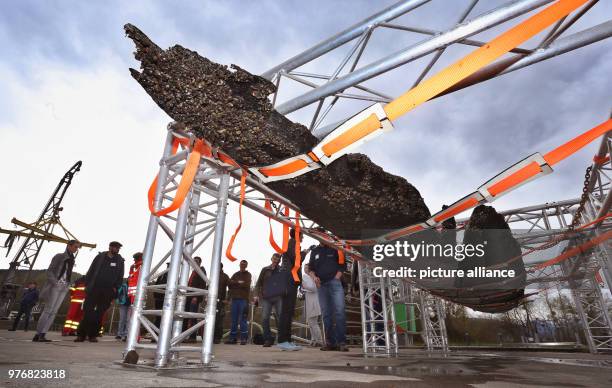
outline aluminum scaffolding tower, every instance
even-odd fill
[[[176,216],[167,214],[159,216],[154,214],[150,216],[140,272],[124,355],[139,349],[155,349],[155,358],[152,363],[144,362],[140,365],[158,368],[184,367],[186,360],[180,356],[180,352],[200,352],[201,365],[213,365],[213,339],[220,266],[223,244],[223,233],[228,199],[240,203],[240,168],[224,163],[213,157],[201,157],[195,178]],[[187,161],[193,153],[194,135],[179,129],[174,123],[169,126],[165,145],[151,205],[155,213],[173,201]],[[245,193],[250,194],[243,201],[244,206],[277,221],[294,227],[298,221],[295,217],[282,215],[280,206],[274,211],[268,210],[265,205],[266,199],[293,209],[298,209],[296,205],[250,177],[246,177],[248,188]],[[208,279],[191,257],[209,238],[213,238],[210,273]],[[303,215],[299,221],[304,235],[333,246],[333,241],[313,232],[318,225]],[[186,297],[205,295],[206,303],[204,314],[184,311]],[[163,307],[159,309],[145,308],[147,293],[164,293]],[[202,347],[181,345],[182,341],[204,325]],[[208,282],[208,291],[187,286],[192,269]],[[159,229],[172,242],[172,248],[166,252],[154,252]],[[138,339],[141,328],[147,331],[156,343],[140,343]],[[183,149],[174,154],[173,145],[176,139],[183,139],[189,146],[182,145]],[[182,326],[183,319],[201,319],[197,324],[185,330]],[[165,274],[167,278],[164,284],[155,284],[157,279]],[[159,317],[159,325],[154,322],[150,317]],[[163,269],[164,262],[169,266]]]
[[[420,310],[422,326],[422,338],[428,351],[437,350],[448,351],[448,340],[445,319],[446,317],[444,305],[441,299],[433,297],[432,295],[424,291],[419,291],[420,306]]]
[[[158,368],[180,364],[179,353],[185,351],[201,352],[202,363],[209,364],[212,358],[212,340],[216,310],[217,295],[226,206],[229,192],[229,170],[208,163],[202,159],[195,179],[176,216],[165,215],[161,217],[151,214],[149,222],[143,257],[126,347],[126,353],[139,348],[155,349],[154,366]],[[155,190],[153,209],[158,211],[165,201],[173,201],[172,191],[176,190],[185,161],[193,151],[190,147],[174,155],[172,149],[174,136],[189,136],[169,130]],[[211,237],[213,238],[210,278],[205,275],[193,260],[192,253]],[[185,312],[185,298],[207,294],[206,312]],[[185,346],[180,343],[203,325],[206,347]],[[159,229],[172,241],[172,248],[163,254],[155,254],[156,237]],[[162,309],[145,309],[146,292],[163,293],[164,297]],[[208,291],[187,286],[192,270],[210,285]],[[152,344],[137,343],[141,327],[147,330],[156,343]],[[202,320],[188,329],[182,327],[184,318]],[[156,285],[155,281],[165,273],[167,277],[165,284]],[[159,327],[153,323],[149,317],[158,317]],[[162,265],[168,260],[168,268]]]
[[[601,220],[589,228],[596,237],[611,229],[612,221],[608,218],[600,219],[610,212],[612,179],[612,166],[610,160],[612,145],[610,132],[603,137],[598,151],[587,175],[584,190],[584,200],[580,198],[525,207],[500,212],[509,224],[525,223],[529,226],[525,230],[513,229],[514,236],[524,249],[530,249],[561,235],[568,233],[579,209],[583,201],[583,209],[579,215],[578,225],[588,224],[596,220]],[[566,289],[570,290],[578,318],[581,323],[590,353],[595,353],[612,350],[612,321],[602,290],[602,282],[609,290],[612,283],[611,261],[612,259],[610,241],[608,240],[590,250],[570,259],[551,265],[540,268],[535,266],[539,262],[529,262],[525,264],[529,270],[528,284],[538,284],[557,283],[559,289]],[[459,226],[468,220],[464,219],[458,221]],[[569,240],[571,246],[579,241]]]
[[[389,277],[377,277],[373,275],[372,267],[363,262],[359,262],[358,267],[362,324],[362,342],[363,350],[366,355],[370,355],[383,353],[389,355],[397,354],[398,350],[398,341],[396,325],[393,283]]]
[[[590,353],[607,352],[612,352],[612,319],[601,290],[600,282],[598,280],[600,271],[603,272],[603,278],[609,289],[612,284],[612,261],[610,240],[606,240],[592,249],[563,263],[562,267],[565,275],[569,277],[569,283],[575,305],[584,329]],[[580,215],[579,224],[585,224],[602,219],[594,225],[594,236],[600,236],[604,230],[610,230],[612,223],[610,218],[600,219],[609,214],[612,197],[610,190],[612,182],[612,166],[610,160],[612,148],[612,141],[611,134],[607,133],[602,140],[600,148],[590,169],[585,187],[585,196],[584,209]]]
[[[212,346],[217,287],[227,200],[240,201],[235,180],[240,177],[240,170],[211,158],[202,158],[196,178],[176,217],[150,215],[141,271],[125,353],[141,348],[156,349],[154,367],[161,368],[180,364],[180,351],[200,351],[202,364],[210,365],[213,359]],[[393,98],[362,83],[426,56],[432,56],[414,81],[414,85],[421,83],[450,45],[482,46],[486,43],[475,38],[477,34],[488,31],[505,22],[518,18],[554,0],[528,0],[510,1],[477,16],[470,15],[479,0],[471,0],[445,32],[399,24],[398,18],[430,3],[442,3],[434,0],[405,0],[396,3],[261,74],[277,85],[277,91],[272,97],[275,109],[282,114],[289,114],[315,103],[314,114],[308,118],[313,135],[322,137],[336,126],[329,114],[339,100],[358,100],[370,102],[388,102]],[[592,0],[572,16],[564,19],[549,29],[542,40],[532,49],[518,48],[512,50],[510,58],[495,62],[444,93],[451,92],[528,66],[605,39],[612,36],[612,20],[566,36],[562,35],[598,1]],[[365,267],[359,274],[366,279],[362,283],[362,324],[371,330],[364,342],[364,349],[383,350],[390,354],[398,351],[393,304],[393,287],[379,279],[374,281]],[[174,136],[191,139],[193,135],[170,128],[158,177],[153,209],[160,209],[165,201],[171,201],[186,160],[192,151],[189,146],[175,155],[171,151]],[[205,314],[184,313],[184,298],[193,295],[204,295],[205,291],[191,289],[185,285],[190,269],[198,270],[190,256],[209,237],[214,237],[209,288]],[[386,54],[364,66],[359,63],[372,35],[383,28],[399,34],[413,33],[429,38],[398,51]],[[261,214],[288,225],[296,225],[297,219],[281,215],[280,210],[268,211],[262,201],[270,199],[296,210],[300,208],[249,176],[247,182],[250,192],[259,192],[261,196],[244,199],[244,206]],[[309,73],[299,68],[322,57],[338,58],[336,50],[352,42],[352,46],[346,55],[341,56],[337,68],[330,74]],[[183,330],[181,320],[186,317],[203,318],[204,336],[202,348],[182,346],[180,342],[196,329]],[[165,293],[162,310],[145,310],[146,291]],[[281,102],[286,83],[282,79],[294,81],[311,89]],[[153,253],[159,228],[172,242],[172,249],[161,255]],[[436,323],[429,324],[431,333],[443,333],[443,311],[434,307]],[[325,243],[331,243],[308,230],[317,224],[303,216],[299,221],[307,235]],[[140,327],[144,327],[157,341],[155,345],[137,343]],[[169,259],[166,287],[152,284],[163,273],[162,264]],[[376,294],[385,306],[380,313],[369,303]],[[383,334],[376,332],[375,323],[384,324]],[[156,326],[148,317],[160,317],[160,326]],[[366,322],[366,310],[377,322]],[[428,341],[434,345],[447,342],[445,339]],[[432,299],[428,296],[422,302],[429,306]],[[198,222],[198,216],[206,217]]]
[[[416,319],[420,321],[421,327],[419,332],[406,333],[412,335],[419,334],[425,346],[428,351],[439,351],[446,352],[449,350],[448,345],[448,338],[445,319],[446,317],[444,303],[442,299],[436,297],[424,290],[418,289],[406,281],[395,279],[394,284],[398,296],[396,302],[411,308],[412,311],[406,311],[407,319],[406,326],[410,326],[411,320],[415,320],[413,324],[416,329]],[[414,345],[411,336],[407,342],[407,345]],[[401,322],[396,322],[396,328]]]

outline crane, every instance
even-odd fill
[[[9,234],[4,246],[8,249],[7,256],[16,240],[20,237],[26,237],[10,263],[9,267],[2,280],[0,298],[0,316],[7,316],[16,295],[16,289],[12,283],[15,278],[17,270],[21,267],[28,267],[27,280],[45,241],[65,243],[72,239],[79,240],[63,226],[60,220],[60,213],[63,209],[61,205],[67,190],[71,184],[74,177],[82,165],[82,161],[78,161],[64,174],[36,221],[32,223],[27,223],[14,218],[10,222],[23,229],[17,230],[12,230],[0,228],[0,233]],[[57,226],[61,227],[65,237],[54,234],[53,230]],[[95,248],[96,244],[80,243],[86,247]]]

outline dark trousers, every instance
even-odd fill
[[[263,298],[261,299],[262,305],[262,317],[263,335],[265,341],[274,342],[274,339],[271,333],[270,325],[270,321],[272,309],[274,309],[276,315],[277,321],[277,326],[279,321],[279,317],[282,310],[282,297],[280,296],[267,299]]]
[[[16,330],[22,315],[25,315],[24,320],[24,331],[28,331],[29,322],[31,315],[31,311],[33,307],[34,306],[26,306],[20,305],[20,308],[14,321],[12,329]]]
[[[77,330],[77,335],[80,337],[86,337],[95,338],[98,334],[102,318],[105,312],[109,307],[114,296],[114,293],[112,289],[105,288],[103,289],[96,289],[89,291],[84,303],[84,316]]]
[[[278,326],[278,343],[291,342],[292,328],[292,322],[295,308],[297,293],[297,286],[292,282],[288,285],[286,294],[283,297],[281,304],[281,311]]]
[[[163,298],[159,299],[157,298],[155,299],[154,300],[154,304],[155,310],[162,310],[163,306],[164,299]],[[159,328],[160,327],[161,319],[161,315],[155,317],[155,326]]]
[[[198,312],[199,308],[199,301],[195,303],[191,303],[189,300],[190,303],[186,303],[185,307],[185,311],[188,312]],[[183,331],[187,330],[186,329],[191,327],[197,323],[197,319],[185,319],[184,322],[183,327]],[[190,336],[191,339],[196,339],[197,337],[198,331],[202,331],[202,327],[198,330],[193,332]]]
[[[214,339],[215,340],[221,340],[223,336],[223,324],[225,313],[224,301],[218,301],[216,306],[217,310],[215,318]]]

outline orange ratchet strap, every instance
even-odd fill
[[[578,246],[574,247],[570,249],[558,256],[545,262],[539,264],[535,266],[535,269],[541,269],[561,262],[579,254],[580,254],[609,239],[612,238],[612,231],[607,231],[609,232],[604,233],[599,236],[592,239]]]
[[[216,151],[214,155],[212,147],[204,140],[200,139],[196,139],[186,164],[174,198],[169,207],[155,211],[154,207],[155,195],[158,182],[158,176],[156,176],[149,188],[148,193],[148,204],[151,214],[159,217],[167,214],[179,208],[185,199],[190,189],[198,169],[201,157],[210,158],[217,158],[226,164],[238,167],[237,163],[227,155]],[[188,148],[190,144],[190,139],[177,137],[175,136],[172,144],[171,155],[176,155],[179,145]]]
[[[272,247],[278,254],[282,254],[286,252],[288,248],[289,230],[289,226],[283,223],[283,237],[282,248],[278,246],[274,239],[273,232],[271,224],[271,217],[268,217],[269,221],[269,242]],[[266,199],[265,203],[265,207],[268,211],[272,212],[271,201]],[[287,217],[289,216],[289,208],[285,206],[284,209],[284,216]]]
[[[374,239],[366,240],[347,240],[346,242],[355,245],[372,245],[397,239],[427,229],[434,228],[444,221],[476,206],[483,203],[489,203],[534,179],[552,172],[551,166],[558,163],[575,153],[601,136],[612,130],[612,118],[587,131],[544,155],[536,153],[507,169],[481,186],[474,192],[454,203],[447,208],[435,214],[424,222],[399,229]],[[609,156],[600,159],[609,160]]]
[[[301,255],[300,236],[301,232],[300,217],[300,212],[296,211],[295,226],[294,230],[295,242],[295,258],[294,265],[291,271],[295,283],[299,283],[300,281],[298,272],[301,267]]]
[[[156,176],[148,191],[148,203],[150,212],[154,215],[159,217],[167,214],[179,208],[182,204],[188,194],[198,169],[200,161],[202,155],[210,152],[209,148],[203,141],[198,139],[195,143],[191,153],[188,158],[173,200],[171,204],[166,208],[154,210],[155,193],[157,188],[158,176]],[[182,139],[176,138],[173,140],[171,156],[177,153],[179,144],[188,145],[189,139]]]
[[[246,190],[246,182],[247,172],[243,169],[240,184],[240,190],[239,213],[239,223],[234,233],[231,238],[226,250],[226,257],[231,261],[236,261],[237,259],[232,254],[232,250],[234,242],[242,226],[242,208]]]
[[[376,104],[361,112],[341,125],[328,135],[310,152],[290,158],[267,167],[254,167],[249,170],[261,179],[264,183],[274,181],[292,178],[327,165],[353,148],[377,135],[392,128],[391,121],[407,113],[461,81],[534,36],[587,2],[589,0],[560,0],[527,19],[421,83],[403,95],[384,106]],[[531,169],[535,170],[536,166],[532,164]],[[504,188],[503,183],[498,189]]]

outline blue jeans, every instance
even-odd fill
[[[131,306],[124,305],[120,305],[119,308],[120,318],[118,326],[117,336],[119,336],[123,338],[127,337],[128,331],[128,321],[129,319]]]
[[[319,302],[321,309],[322,317],[325,329],[326,341],[328,345],[333,346],[346,343],[346,321],[345,310],[344,291],[340,279],[335,279],[322,283],[318,291]]]
[[[263,332],[264,340],[268,340],[273,342],[273,337],[271,333],[270,326],[270,320],[272,309],[273,307],[275,311],[276,317],[277,328],[279,327],[279,323],[282,305],[282,296],[279,296],[267,299],[261,298],[262,306],[262,320]]]
[[[248,304],[246,299],[232,299],[231,306],[231,314],[232,322],[230,334],[230,340],[236,340],[237,336],[238,327],[238,323],[240,323],[241,340],[246,340],[248,337],[248,329],[247,324],[246,311]]]

